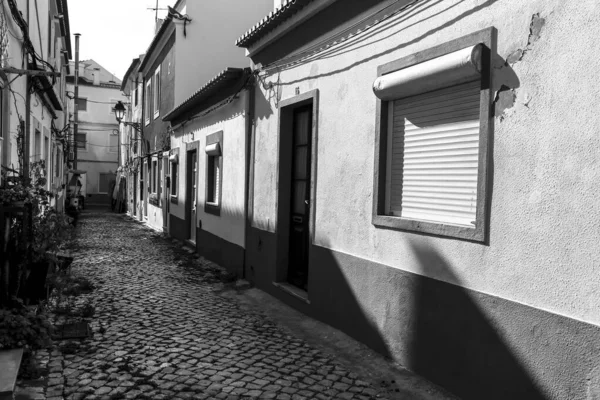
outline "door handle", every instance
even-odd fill
[[[298,223],[302,223],[303,219],[302,217],[298,216],[293,216],[292,218],[293,222]]]

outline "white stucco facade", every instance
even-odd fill
[[[176,21],[177,26],[175,71],[177,77],[175,87],[175,105],[180,104],[209,81],[226,67],[248,67],[248,62],[244,50],[234,46],[235,40],[253,24],[271,11],[273,4],[271,0],[256,0],[252,1],[238,0],[221,0],[223,1],[206,2],[188,1],[184,12],[193,20],[185,24],[185,37],[183,21]]]
[[[316,92],[316,111],[311,210],[314,214],[308,271],[307,306],[297,306],[379,349],[410,368],[468,398],[493,398],[469,390],[468,377],[477,372],[477,366],[506,356],[518,362],[503,369],[490,369],[489,383],[521,366],[525,382],[534,382],[539,393],[530,398],[594,398],[599,389],[595,379],[600,364],[597,348],[588,346],[600,333],[600,243],[599,160],[597,78],[600,30],[595,22],[600,13],[597,1],[570,3],[559,1],[509,1],[381,2],[361,9],[358,2],[348,3],[347,20],[323,8],[316,13],[323,27],[313,20],[297,21],[327,1],[313,1],[247,47],[258,74],[251,210],[254,251],[250,261],[256,285],[295,305],[298,301],[272,288],[272,281],[287,272],[278,259],[268,267],[264,266],[285,251],[288,232],[280,232],[281,140],[288,132],[282,129],[282,101],[286,107],[297,98]],[[481,241],[375,225],[374,220],[375,174],[378,164],[378,100],[373,90],[379,67],[412,59],[417,66],[423,53],[490,28],[498,36],[490,67],[492,102],[487,166],[488,237]],[[452,374],[461,367],[467,371],[463,383]],[[327,6],[344,14],[340,1]],[[437,357],[452,362],[429,365]],[[482,338],[493,335],[493,345]],[[320,28],[322,36],[310,34]],[[359,317],[351,324],[348,316]],[[562,328],[572,324],[572,332]]]
[[[600,233],[595,223],[600,217],[597,179],[600,174],[600,163],[593,150],[600,144],[595,128],[598,122],[594,93],[599,45],[593,39],[599,32],[589,17],[600,12],[594,1],[569,4],[562,2],[496,2],[485,7],[470,1],[438,3],[423,11],[405,13],[384,23],[387,30],[376,31],[359,43],[346,42],[344,52],[333,47],[328,57],[285,70],[278,76],[263,73],[267,82],[279,81],[278,93],[263,91],[266,98],[285,99],[315,88],[320,92],[315,244],[401,269],[413,272],[600,325],[600,278],[593,272],[600,264],[596,243],[600,242]],[[378,228],[371,224],[376,103],[371,87],[377,75],[377,66],[490,26],[498,28],[498,54],[505,59],[515,50],[527,48],[532,17],[536,13],[547,20],[540,37],[513,67],[520,81],[514,106],[495,118],[493,164],[493,186],[489,246],[446,238],[437,238]],[[256,178],[253,226],[273,232],[276,219],[277,178],[273,173],[277,157],[277,117],[257,121],[256,146],[261,156],[254,161]],[[435,248],[452,268],[449,272],[434,265],[424,271],[412,250],[415,245]],[[577,88],[568,77],[577,76]]]
[[[171,204],[170,212],[174,216],[185,221],[187,169],[187,159],[186,144],[198,142],[198,191],[196,220],[191,222],[197,226],[201,225],[202,229],[220,238],[243,248],[245,244],[245,200],[246,152],[247,139],[246,135],[248,94],[244,90],[230,105],[221,108],[203,118],[195,119],[186,124],[184,128],[177,129],[172,138],[172,149],[179,149],[179,176],[177,190],[177,204]],[[218,132],[223,132],[222,153],[222,200],[220,216],[205,212],[204,207],[206,199],[206,136]]]
[[[29,139],[28,162],[45,161],[47,183],[46,188],[55,194],[50,203],[59,209],[63,206],[65,195],[62,185],[65,181],[65,165],[64,146],[53,131],[53,127],[60,132],[68,122],[68,106],[65,95],[65,58],[63,52],[67,53],[69,38],[64,36],[62,29],[68,26],[68,20],[60,22],[58,18],[59,8],[56,1],[43,2],[32,8],[26,13],[28,3],[24,0],[17,0],[16,5],[25,20],[29,22],[29,36],[37,55],[53,67],[54,71],[62,75],[56,77],[53,87],[47,93],[35,92],[31,95],[29,116],[27,112],[26,98],[28,78],[25,73],[19,74],[2,72],[0,79],[2,110],[0,145],[0,164],[7,168],[17,171],[23,166],[19,164],[19,146],[17,140],[21,120],[24,127],[23,133]],[[26,69],[23,62],[22,32],[11,16],[8,4],[4,0],[1,64],[2,68]],[[44,66],[38,60],[38,67],[50,71],[50,67]],[[53,82],[50,76],[47,81]]]
[[[119,129],[113,109],[118,101],[128,102],[128,99],[120,92],[120,81],[92,60],[82,60],[80,64],[80,72],[79,97],[81,101],[78,113],[78,128],[77,169],[86,171],[84,186],[86,204],[104,204],[109,205],[109,196],[110,182],[115,180],[118,163],[119,144],[122,138],[119,137]],[[72,78],[67,85],[67,91],[74,98],[74,82]],[[74,110],[74,100],[70,99],[70,109]]]

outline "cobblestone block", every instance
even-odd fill
[[[235,299],[218,294],[228,277],[224,269],[205,259],[195,257],[177,241],[165,238],[141,224],[117,214],[85,211],[79,221],[77,231],[77,251],[73,252],[72,272],[90,279],[96,289],[90,293],[80,295],[76,301],[90,301],[96,309],[90,325],[94,333],[91,337],[78,342],[74,354],[62,354],[59,349],[37,354],[49,367],[48,394],[75,400],[112,398],[141,399],[223,399],[252,398],[288,400],[342,398],[353,398],[354,394],[380,399],[387,398],[386,389],[340,366],[333,357],[319,351],[279,326],[262,313],[245,311]],[[240,282],[238,291],[249,285],[245,282]]]

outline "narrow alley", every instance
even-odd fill
[[[72,273],[90,279],[95,288],[91,293],[79,295],[78,302],[92,304],[96,312],[89,318],[92,334],[87,339],[59,341],[49,353],[48,367],[49,379],[45,394],[48,399],[129,399],[226,398],[327,399],[416,398],[431,399],[446,398],[435,387],[424,384],[406,389],[360,376],[345,367],[333,357],[310,345],[258,311],[245,311],[235,297],[222,295],[227,280],[229,276],[215,264],[194,257],[168,239],[126,216],[96,211],[85,211],[78,224],[77,245]]]

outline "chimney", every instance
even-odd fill
[[[93,77],[93,83],[95,86],[99,86],[100,84],[100,68],[94,68]]]

